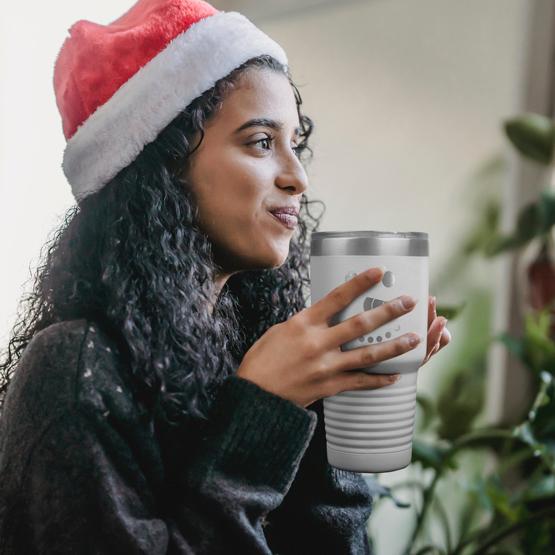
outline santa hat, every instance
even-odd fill
[[[273,56],[287,68],[288,60],[283,49],[241,13],[219,11],[203,0],[140,0],[119,18],[106,25],[81,19],[72,25],[56,59],[53,79],[57,105],[62,118],[63,130],[67,143],[64,151],[62,168],[77,201],[101,188],[123,168],[132,162],[147,144],[193,100],[250,58],[265,54]]]

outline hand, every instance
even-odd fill
[[[250,380],[264,389],[294,402],[304,407],[323,397],[328,397],[347,390],[372,389],[389,385],[397,380],[394,376],[386,374],[372,374],[362,370],[367,367],[402,354],[415,348],[420,338],[415,333],[407,333],[388,341],[341,352],[342,345],[374,330],[390,321],[410,312],[415,306],[404,307],[399,297],[332,325],[333,317],[372,287],[381,281],[384,272],[379,268],[372,268],[339,285],[310,307],[305,308],[286,321],[270,327],[247,351],[236,373],[240,377]],[[417,342],[412,345],[405,340],[416,336]]]
[[[434,355],[451,341],[451,335],[446,327],[447,319],[443,317],[437,317],[436,307],[437,308],[435,297],[429,296],[428,303],[428,322],[427,345],[427,354],[420,366],[421,366],[428,362],[433,355]]]

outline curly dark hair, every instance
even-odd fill
[[[268,68],[285,74],[293,88],[302,132],[297,154],[304,165],[303,152],[307,150],[314,155],[307,142],[314,128],[312,120],[301,113],[302,98],[287,69],[272,57],[266,55],[250,59],[218,82],[179,113],[139,155],[96,193],[88,195],[67,211],[61,225],[41,250],[39,265],[32,279],[34,291],[20,300],[18,319],[11,332],[5,361],[0,364],[0,400],[2,404],[21,353],[35,334],[51,324],[65,320],[85,318],[110,331],[118,342],[118,350],[125,356],[137,397],[147,411],[160,417],[171,426],[186,418],[207,419],[207,410],[215,385],[236,369],[248,349],[271,326],[284,321],[305,307],[308,296],[309,234],[318,228],[323,212],[317,218],[310,213],[309,205],[315,202],[325,206],[321,200],[309,201],[303,193],[297,230],[291,240],[287,260],[278,268],[242,271],[231,276],[221,290],[211,314],[206,307],[214,298],[216,267],[210,240],[198,227],[198,210],[192,190],[181,178],[178,169],[186,167],[192,141],[198,131],[204,136],[203,125],[220,106],[242,72],[249,68]]]

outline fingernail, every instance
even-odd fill
[[[366,275],[370,276],[371,277],[377,277],[379,274],[378,270],[380,270],[384,267],[372,267],[372,268],[365,271]]]
[[[444,317],[442,317],[442,327],[445,327],[448,321],[448,319]]]
[[[400,298],[401,303],[403,307],[404,308],[409,309],[407,308],[411,308],[416,304],[416,300],[412,297],[408,295],[402,295]]]
[[[417,345],[421,341],[421,337],[417,334],[416,334],[405,337],[405,341],[411,346]]]
[[[391,374],[393,375],[389,375],[388,378],[389,381],[394,382],[398,381],[400,377],[400,374]]]

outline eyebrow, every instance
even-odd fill
[[[237,134],[245,129],[252,127],[258,126],[262,126],[271,128],[277,131],[281,131],[283,128],[283,123],[269,118],[254,118],[246,122],[234,131],[234,134]],[[299,136],[302,130],[300,126],[294,129],[296,136]]]

